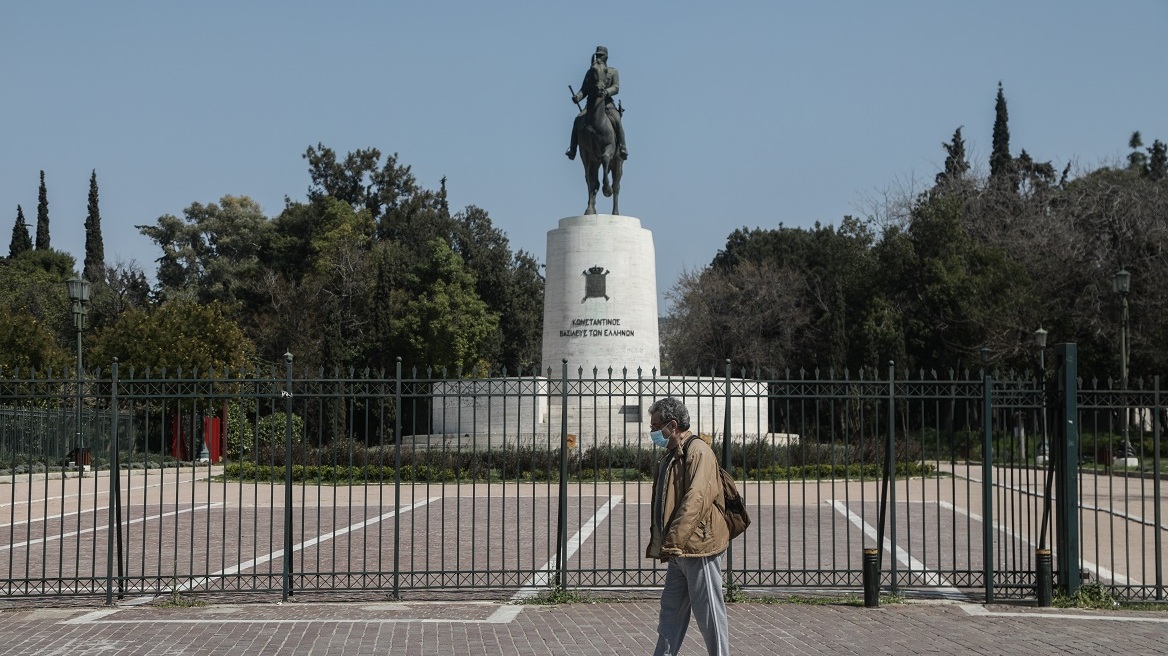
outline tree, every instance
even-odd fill
[[[982,244],[971,237],[965,225],[975,221],[968,217],[969,205],[964,199],[948,195],[928,195],[920,201],[905,236],[910,250],[904,253],[907,258],[897,269],[900,280],[886,280],[883,286],[899,308],[903,321],[909,367],[942,371],[949,368],[959,369],[976,365],[980,360],[980,349],[987,345],[998,354],[1019,344],[1018,331],[1027,329],[1027,323],[1019,318],[1033,302],[1029,295],[1029,281],[1023,271],[1000,249]]]
[[[521,250],[516,253],[511,271],[511,294],[506,308],[499,311],[504,337],[502,363],[510,371],[535,371],[540,365],[542,354],[544,280],[539,261],[531,254]]]
[[[147,310],[152,304],[152,292],[149,281],[140,267],[135,262],[125,263],[120,261],[108,267],[102,278],[103,284],[93,286],[90,299],[89,322],[91,329],[98,330],[115,323],[121,315],[132,309]]]
[[[463,260],[468,271],[474,275],[476,293],[500,319],[500,329],[486,355],[489,362],[497,362],[512,372],[520,368],[529,370],[541,361],[543,279],[539,275],[538,264],[532,256],[521,251],[513,256],[506,234],[494,227],[486,211],[474,206],[470,206],[454,217],[451,247]]]
[[[270,244],[271,225],[256,202],[245,196],[224,196],[219,202],[205,205],[196,202],[185,208],[182,220],[170,214],[160,217],[154,226],[140,225],[136,226],[141,233],[155,241],[162,248],[157,277],[164,297],[187,297],[203,302],[218,301],[230,304],[239,302],[257,276],[261,266],[261,255]]]
[[[181,368],[185,371],[196,369],[201,372],[227,367],[239,371],[250,361],[254,348],[244,333],[230,318],[228,309],[220,303],[201,303],[179,300],[165,303],[153,309],[131,309],[122,315],[116,323],[98,332],[91,348],[90,361],[107,367],[116,357],[122,367],[142,369]]]
[[[1028,195],[1045,191],[1057,183],[1055,170],[1051,162],[1036,162],[1026,150],[1022,149],[1019,155],[1013,162],[1014,181],[1015,189],[1020,190],[1023,194]]]
[[[492,225],[486,212],[472,206],[456,218],[450,215],[444,183],[438,191],[423,189],[394,154],[385,159],[377,149],[362,149],[341,157],[321,143],[305,151],[311,182],[307,202],[287,200],[281,213],[269,221],[247,197],[225,197],[215,204],[192,203],[181,216],[163,215],[153,224],[136,227],[160,246],[155,300],[165,303],[181,299],[223,303],[251,339],[261,360],[274,361],[291,350],[298,365],[316,367],[392,367],[397,356],[413,364],[519,369],[535,366],[540,357],[543,283],[538,262],[526,253],[512,254],[506,236]],[[424,330],[409,315],[415,309],[426,316]],[[445,243],[446,255],[436,255],[435,242]]]
[[[1008,183],[1016,188],[1016,184],[1012,181],[1013,175],[1012,166],[1013,160],[1010,154],[1010,141],[1007,105],[1001,82],[999,82],[995,106],[995,118],[992,139],[992,149],[990,159],[990,180],[1002,183]]]
[[[779,370],[799,362],[791,357],[797,335],[809,324],[810,313],[803,303],[803,281],[797,270],[769,261],[745,260],[732,268],[710,266],[695,272],[685,272],[667,294],[671,302],[670,317],[662,336],[663,365],[670,374],[700,371],[718,370],[720,363],[729,358],[736,367],[745,367],[749,372]]]
[[[45,175],[43,169],[40,172],[40,182],[38,198],[36,238],[35,250],[49,250],[51,247],[50,243],[49,222],[47,191],[45,181]]]
[[[407,275],[404,284],[395,287],[390,303],[394,313],[391,325],[392,350],[404,354],[403,361],[408,366],[414,366],[469,370],[483,359],[485,349],[498,328],[498,318],[474,292],[474,278],[465,268],[461,259],[443,240],[431,240],[429,255],[421,265]]]
[[[14,376],[27,377],[31,368],[40,371],[48,369],[62,371],[68,366],[70,359],[69,353],[61,346],[61,342],[53,329],[27,311],[22,310],[16,312],[6,311],[0,313],[0,377]]]
[[[32,250],[33,245],[21,206],[18,204],[16,220],[13,227],[9,250],[9,257],[14,258],[27,251]]]
[[[65,281],[73,275],[75,260],[70,254],[50,249],[46,250],[28,250],[14,257],[0,261],[0,314],[30,316],[57,336],[62,343],[69,344],[74,331]]]
[[[809,230],[780,227],[774,230],[736,230],[728,239],[726,248],[715,256],[710,267],[725,272],[735,271],[747,262],[773,264],[777,269],[791,272],[792,293],[797,296],[804,321],[794,324],[790,347],[782,353],[782,361],[840,370],[858,358],[865,339],[860,330],[863,308],[873,294],[870,250],[874,236],[866,225],[852,217],[844,217],[839,227],[817,225]],[[754,312],[747,304],[739,311]]]
[[[1132,134],[1128,144],[1131,151],[1128,156],[1128,170],[1142,175],[1154,181],[1164,179],[1168,174],[1168,145],[1158,139],[1154,141],[1152,146],[1147,148],[1145,153],[1140,151],[1143,146],[1141,133],[1137,131]]]
[[[969,171],[970,166],[966,158],[965,145],[962,135],[962,127],[958,126],[949,143],[942,144],[947,153],[943,171],[936,175],[936,184],[939,186],[956,183],[963,180]]]
[[[1155,140],[1152,146],[1148,149],[1149,155],[1147,173],[1147,177],[1153,181],[1159,181],[1168,177],[1168,145],[1159,140]]]
[[[335,151],[318,142],[316,147],[309,146],[303,156],[309,163],[309,172],[312,182],[308,194],[309,200],[315,200],[323,196],[330,196],[347,203],[357,209],[363,208],[368,210],[372,219],[377,222],[386,210],[398,207],[403,200],[417,193],[418,187],[409,166],[398,166],[396,153],[388,156],[385,163],[381,164],[381,151],[375,148],[361,149],[348,153],[343,162],[338,162]]]
[[[106,272],[104,250],[101,228],[101,221],[98,200],[98,188],[95,168],[91,173],[88,201],[88,209],[85,224],[85,253],[84,268],[82,277],[92,283],[104,285]]]
[[[1129,140],[1129,147],[1132,151],[1128,156],[1128,169],[1143,174],[1147,169],[1147,155],[1139,150],[1143,145],[1141,133],[1135,130]]]

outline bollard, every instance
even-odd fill
[[[879,607],[880,576],[879,567],[879,549],[874,549],[864,549],[863,558],[863,568],[862,572],[864,592],[864,606],[870,608]]]
[[[1036,554],[1037,569],[1036,576],[1036,594],[1039,607],[1051,607],[1053,602],[1053,565],[1051,549],[1037,549]]]

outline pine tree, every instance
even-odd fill
[[[45,182],[45,175],[43,169],[40,172],[40,183],[38,201],[36,236],[36,250],[50,250],[49,220],[47,193]]]
[[[14,258],[24,252],[32,250],[33,246],[23,212],[22,207],[18,204],[16,218],[12,233],[12,237],[9,249],[9,257]]]
[[[999,83],[995,106],[995,119],[992,138],[992,150],[990,158],[990,180],[1007,181],[1013,179],[1012,158],[1010,154],[1008,118],[1007,106],[1001,82]],[[1015,189],[1017,183],[1012,183]]]
[[[101,223],[98,199],[98,188],[95,169],[91,174],[88,201],[88,210],[85,225],[85,254],[83,278],[93,283],[105,283],[105,274],[104,247],[101,231]]]

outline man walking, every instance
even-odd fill
[[[691,434],[689,412],[680,400],[670,397],[655,402],[649,407],[651,440],[666,450],[657,463],[652,497],[650,542],[645,556],[669,562],[661,600],[655,656],[676,656],[687,631],[691,610],[701,632],[710,656],[729,656],[727,612],[723,596],[721,564],[730,539],[728,526],[717,504],[724,505],[716,458],[709,444]]]

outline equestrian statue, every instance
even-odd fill
[[[574,160],[578,146],[588,189],[588,203],[585,215],[596,215],[595,203],[597,191],[602,189],[604,196],[613,198],[612,214],[619,214],[618,199],[624,159],[629,158],[622,123],[623,108],[616,105],[612,99],[619,91],[619,74],[617,69],[607,65],[608,53],[606,46],[598,46],[592,57],[591,65],[578,92],[573,91],[572,100],[578,107],[581,100],[586,99],[586,103],[574,120],[570,146],[565,155]]]

